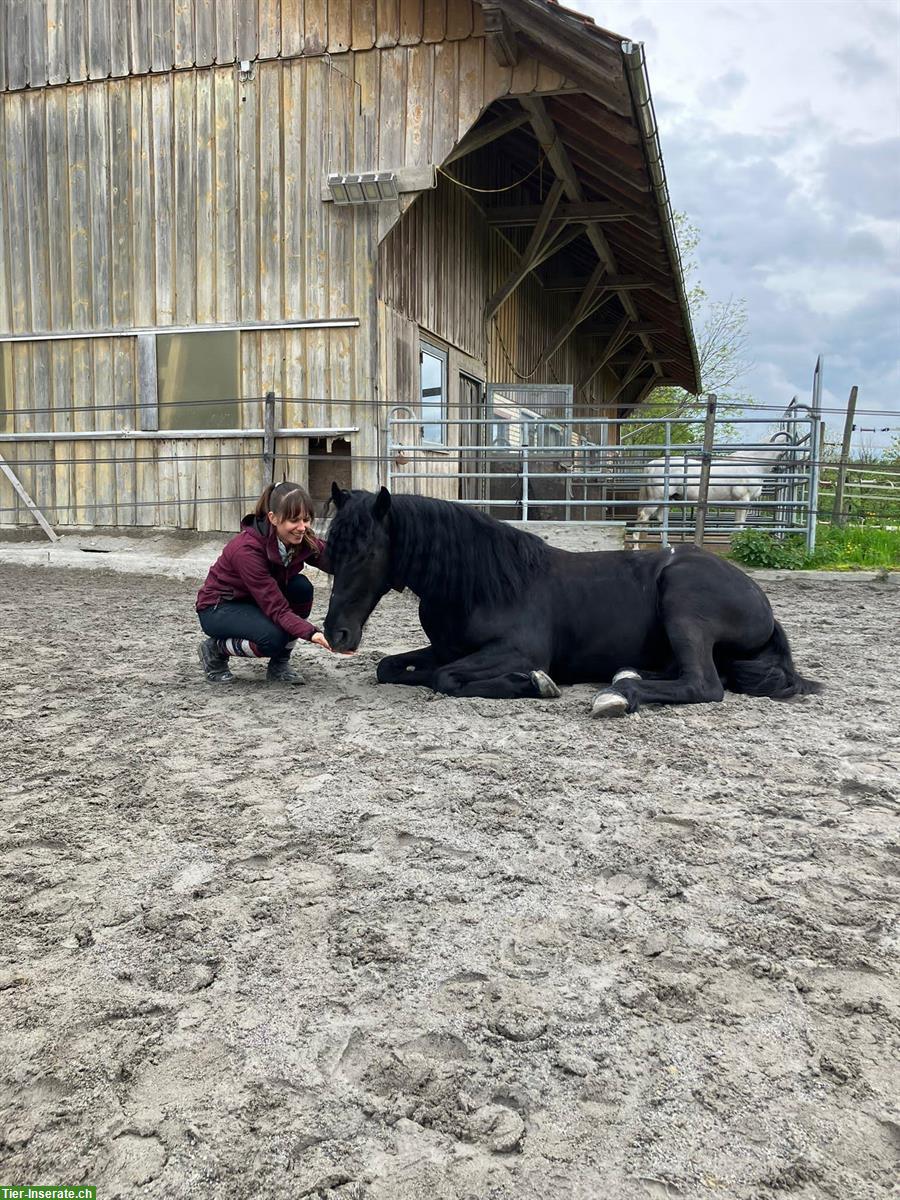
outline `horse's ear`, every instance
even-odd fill
[[[343,505],[350,497],[348,492],[339,488],[334,480],[331,487],[331,498],[336,508],[340,509]]]
[[[373,508],[373,515],[376,520],[382,520],[389,510],[391,505],[391,497],[390,492],[386,488],[382,486],[375,500]]]

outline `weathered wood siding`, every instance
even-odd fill
[[[459,187],[440,175],[437,189],[422,195],[381,244],[379,255],[381,299],[427,331],[481,361],[485,359],[483,311],[490,283],[490,234],[483,216]]]
[[[121,328],[357,315],[368,293],[368,279],[357,279],[352,252],[372,253],[369,211],[322,204],[321,193],[330,155],[341,155],[368,120],[358,116],[355,82],[318,59],[261,64],[247,83],[229,68],[5,94],[0,101],[0,159],[2,163],[0,329],[10,333]]]
[[[483,317],[486,302],[514,268],[518,260],[515,246],[487,224],[475,193],[468,195],[463,187],[440,176],[438,189],[423,196],[386,237],[379,250],[381,300],[403,318],[483,364],[483,378],[494,382],[571,383],[581,379],[599,351],[593,339],[569,338],[547,362],[539,365],[540,350],[569,316],[577,300],[571,293],[546,293],[533,275],[527,276],[486,326]],[[575,407],[602,414],[603,401],[612,381],[608,373],[601,373],[575,397]],[[409,386],[396,380],[390,382],[395,394],[405,393]]]
[[[22,49],[19,55],[0,55],[0,85],[11,90],[53,84],[184,69],[248,60],[311,56],[459,41],[483,34],[482,9],[468,0],[263,0],[110,0],[16,0],[0,5],[0,51],[7,43]]]
[[[321,201],[326,173],[441,163],[493,99],[511,92],[562,88],[562,77],[526,60],[513,70],[498,68],[482,34],[481,9],[467,0],[370,0],[19,0],[0,6],[0,334],[73,333],[67,341],[18,343],[8,348],[13,414],[5,423],[5,432],[139,428],[137,351],[130,328],[355,317],[359,329],[241,333],[241,395],[257,398],[270,388],[285,398],[282,419],[290,427],[360,427],[353,441],[355,483],[375,482],[385,403],[396,394],[396,378],[387,379],[376,283],[377,246],[411,204],[337,207]],[[40,464],[24,468],[22,480],[52,521],[68,523],[171,523],[230,528],[241,505],[196,505],[197,499],[255,493],[260,483],[256,459],[195,463],[190,455],[257,453],[258,443],[225,442],[212,434],[198,442],[2,443],[11,462]],[[432,309],[405,301],[396,308],[481,362],[486,351],[470,289],[478,287],[486,239],[459,196],[451,207],[452,230],[434,228],[444,201],[425,196],[410,210],[424,239],[416,260],[434,262],[436,245],[458,258],[459,238],[473,235],[477,251],[459,294],[445,288]],[[0,509],[16,508],[12,521],[32,521],[3,480]],[[290,446],[293,474],[305,478],[305,441]],[[243,406],[246,425],[260,423],[250,401]],[[242,79],[237,62],[250,61],[250,78]],[[110,330],[108,337],[88,339],[77,334]]]
[[[245,83],[229,68],[4,94],[0,107],[0,333],[123,330],[123,336],[12,344],[15,417],[7,431],[140,428],[135,341],[126,331],[136,328],[355,317],[360,328],[242,332],[240,394],[259,398],[269,389],[284,397],[283,423],[289,427],[361,427],[353,447],[362,457],[374,454],[372,363],[375,217],[367,210],[321,203],[328,154],[367,153],[375,125],[358,113],[356,83],[318,59],[260,64]],[[52,520],[62,523],[120,523],[123,510],[139,524],[184,524],[185,506],[151,503],[171,498],[175,483],[189,496],[222,482],[225,496],[258,491],[259,467],[232,464],[191,466],[196,447],[179,441],[180,469],[162,466],[174,443],[119,443],[122,455],[160,462],[157,488],[150,466],[110,473],[97,466],[23,472],[22,480]],[[108,443],[59,443],[49,452],[65,462],[112,456]],[[235,507],[196,506],[198,527],[232,527]],[[6,444],[10,462],[47,457],[46,447]],[[92,521],[84,507],[93,492],[110,498]],[[243,404],[244,425],[261,426],[261,405]],[[296,444],[296,475],[305,474],[304,443]],[[13,491],[4,482],[0,508],[16,503]],[[108,480],[120,485],[117,505]],[[26,410],[41,409],[42,423]]]

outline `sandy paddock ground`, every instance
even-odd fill
[[[590,687],[569,688],[558,701],[451,700],[417,689],[375,687],[378,655],[422,643],[412,598],[390,596],[378,610],[355,659],[305,650],[306,689],[265,686],[261,664],[241,664],[232,688],[212,688],[199,677],[191,584],[166,579],[8,567],[0,571],[2,650],[2,939],[0,1053],[1,1182],[97,1183],[100,1197],[311,1197],[328,1200],[662,1200],[669,1197],[867,1200],[892,1190],[900,1151],[898,1092],[898,777],[900,588],[894,583],[796,580],[767,586],[804,672],[828,682],[826,694],[789,704],[731,696],[722,705],[659,709],[610,723],[589,720]],[[319,588],[314,615],[323,616],[328,592]]]

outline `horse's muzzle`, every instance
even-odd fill
[[[354,630],[344,627],[329,629],[326,624],[325,634],[328,641],[333,650],[343,652],[357,650],[361,638],[361,629]]]

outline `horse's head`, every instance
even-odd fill
[[[333,482],[331,496],[336,511],[327,536],[327,560],[333,575],[332,593],[324,625],[325,635],[333,649],[340,651],[356,650],[360,642],[364,625],[381,598],[392,587],[391,568],[390,522],[391,495],[383,486],[377,494],[342,490]]]

